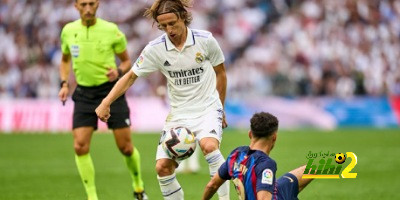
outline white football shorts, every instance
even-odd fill
[[[167,121],[164,125],[163,130],[160,137],[161,137],[163,132],[175,127],[185,127],[189,129],[195,136],[197,142],[204,138],[211,137],[217,139],[221,144],[222,136],[222,127],[223,109],[216,109],[218,110],[213,110],[202,116],[198,118],[190,119],[183,119],[175,121]],[[168,155],[163,149],[160,141],[157,148],[156,159],[157,160],[164,158],[171,159]],[[195,147],[199,149],[199,146]]]

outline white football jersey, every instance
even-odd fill
[[[145,76],[152,72],[159,70],[167,79],[168,95],[170,99],[170,104],[171,110],[166,121],[173,121],[183,119],[200,117],[212,109],[220,109],[222,106],[216,86],[216,75],[213,67],[214,67],[224,62],[224,55],[218,43],[211,33],[207,31],[190,29],[188,28],[186,41],[181,51],[177,49],[165,34],[150,42],[144,49],[132,68],[133,72],[138,76]]]

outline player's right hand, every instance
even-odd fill
[[[104,105],[106,104],[102,102],[95,110],[96,113],[99,119],[104,122],[107,122],[111,115],[110,114],[110,106]]]
[[[227,124],[226,118],[225,111],[223,111],[222,126],[223,130],[224,129],[228,127],[228,122]]]
[[[58,95],[60,100],[63,104],[64,105],[67,100],[68,95],[69,91],[69,88],[67,87],[62,87],[60,90]]]

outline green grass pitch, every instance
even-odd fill
[[[337,179],[333,180],[321,179],[313,181],[298,197],[302,199],[400,199],[399,189],[400,185],[400,129],[341,129],[331,132],[312,130],[280,131],[278,135],[278,141],[270,156],[278,162],[278,176],[307,162],[306,156],[310,151],[315,152],[325,151],[336,152],[354,152],[358,158],[358,163],[352,171],[358,173],[357,179]],[[71,134],[0,134],[0,200],[25,200],[86,199],[85,193],[74,162],[74,155]],[[92,141],[91,153],[95,166],[97,187],[99,198],[103,200],[126,200],[131,199],[130,177],[123,161],[115,145],[114,140],[111,134],[95,134]],[[159,138],[159,134],[133,134],[134,143],[141,152],[142,162],[142,168],[146,190],[151,200],[162,200],[154,168],[155,162],[155,151]],[[185,192],[185,199],[200,199],[204,188],[209,179],[208,168],[204,159],[201,159],[202,168],[199,174],[179,174],[178,178]],[[225,158],[235,146],[248,144],[247,131],[225,130],[221,148]],[[237,199],[232,186],[231,188],[231,199]]]

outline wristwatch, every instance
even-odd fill
[[[118,68],[117,67],[118,76],[119,78],[123,76],[124,75],[122,69]]]
[[[66,80],[62,80],[60,83],[60,88],[61,88],[65,85],[63,84],[67,84],[67,88],[68,86],[68,82]]]

